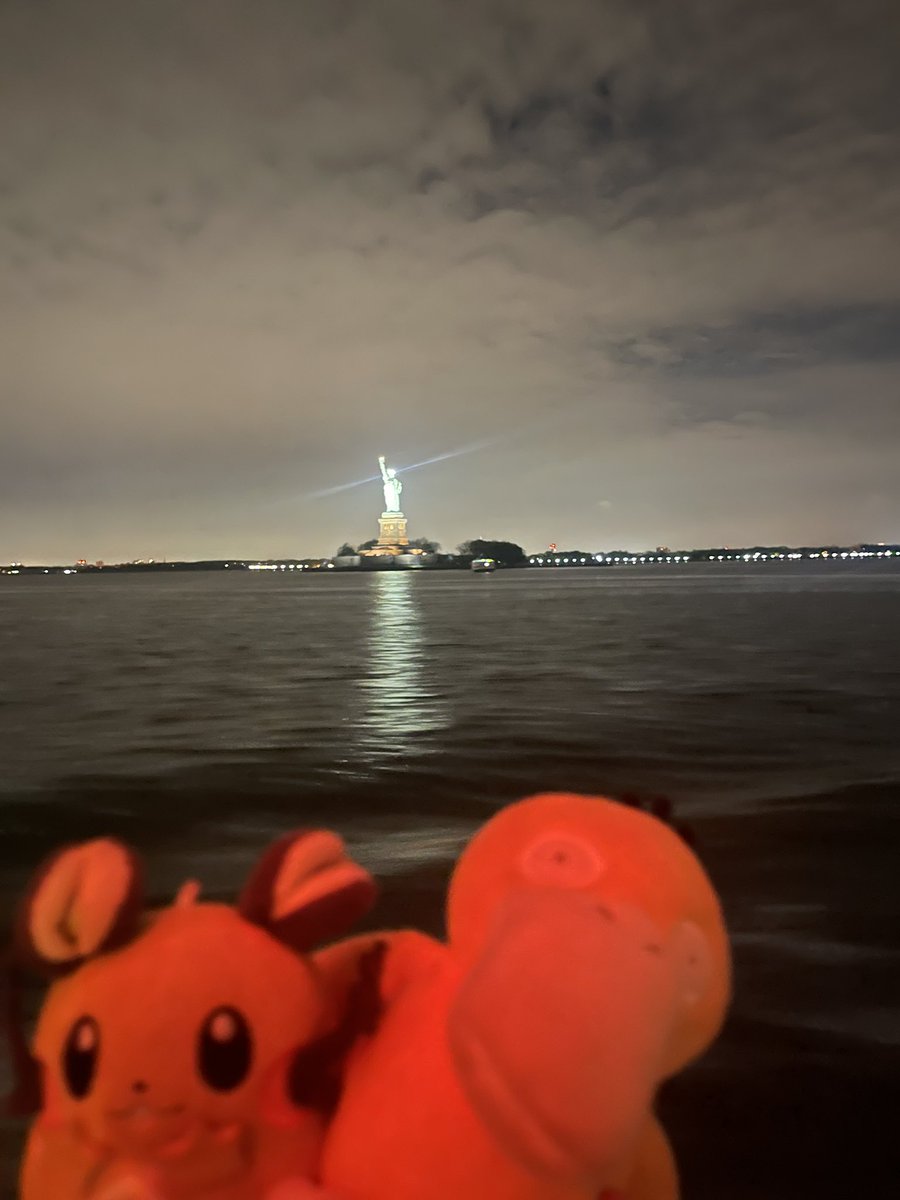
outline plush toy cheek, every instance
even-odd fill
[[[705,994],[712,983],[714,971],[712,953],[708,939],[697,924],[687,921],[681,923],[673,933],[673,947],[681,958],[682,966],[681,992],[684,1004],[688,1007],[695,1005]]]
[[[21,1164],[18,1195],[21,1200],[71,1200],[88,1195],[87,1181],[96,1177],[98,1169],[107,1156],[97,1152],[70,1128],[46,1128],[39,1119],[29,1134]]]

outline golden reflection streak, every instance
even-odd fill
[[[432,731],[440,725],[439,707],[427,684],[425,646],[417,597],[415,573],[410,570],[379,571],[372,576],[372,615],[368,643],[369,656],[367,677],[361,682],[367,706],[362,722],[370,746],[388,754],[415,751],[415,736]]]

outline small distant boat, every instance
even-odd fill
[[[494,570],[496,566],[496,561],[491,558],[479,558],[473,560],[471,564],[471,568],[473,572],[490,572]]]

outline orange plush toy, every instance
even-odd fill
[[[42,1107],[30,1133],[21,1174],[21,1200],[293,1200],[322,1195],[312,1180],[332,1088],[339,1080],[341,1055],[357,1034],[360,1011],[345,1010],[343,1026],[305,952],[344,931],[371,906],[376,889],[365,871],[347,858],[335,834],[316,832],[285,837],[268,851],[247,884],[236,906],[197,902],[197,884],[186,884],[171,908],[144,915],[140,867],[133,853],[116,841],[100,840],[67,848],[52,858],[34,880],[20,917],[16,958],[57,976],[39,1016],[33,1051],[41,1073]]]
[[[730,956],[717,896],[694,854],[666,823],[645,812],[609,800],[569,795],[543,795],[509,806],[486,824],[463,853],[452,878],[447,908],[448,938],[446,945],[411,931],[382,936],[381,1020],[373,1036],[358,1044],[349,1059],[342,1098],[327,1132],[320,1175],[324,1185],[347,1200],[595,1200],[602,1195],[637,1200],[671,1200],[678,1195],[677,1175],[668,1142],[652,1114],[657,1086],[709,1046],[723,1021],[730,990]],[[362,936],[320,952],[316,962],[338,995],[354,974],[358,957],[371,951],[374,939]]]

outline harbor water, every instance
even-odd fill
[[[664,1088],[660,1109],[677,1151],[686,1200],[798,1200],[893,1195],[885,1137],[900,1067],[897,850],[900,825],[900,568],[888,563],[804,563],[713,563],[649,568],[345,573],[238,572],[1,578],[0,590],[0,897],[4,926],[31,870],[55,845],[108,832],[143,852],[155,901],[171,898],[185,877],[199,877],[208,896],[232,898],[267,841],[296,826],[322,824],[339,830],[384,885],[375,923],[441,929],[442,894],[452,860],[476,826],[502,803],[544,789],[672,797],[723,899],[735,954],[735,999],[727,1027],[712,1051]],[[23,1126],[8,1121],[0,1138],[6,1197],[11,1197]]]

